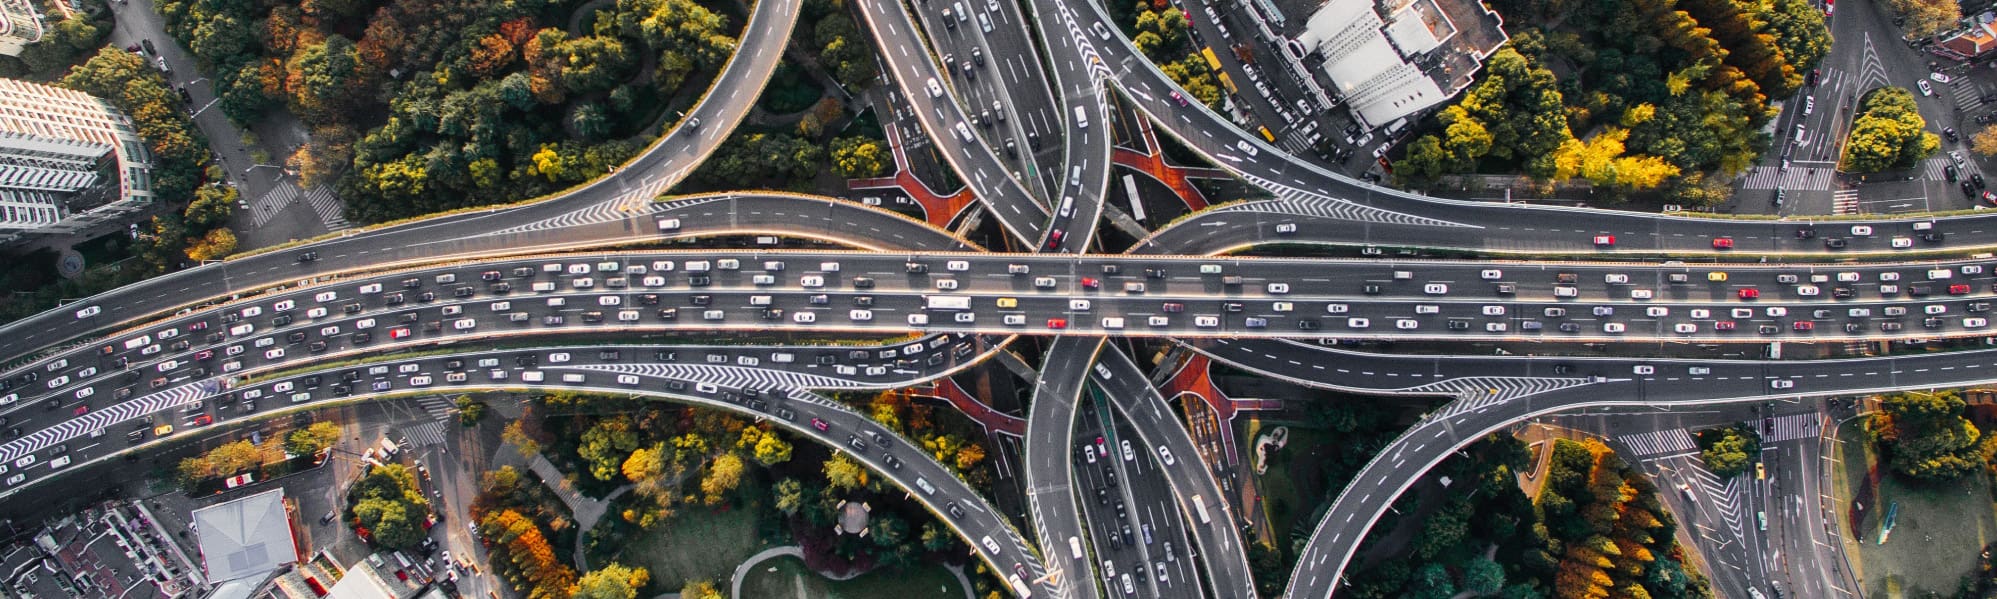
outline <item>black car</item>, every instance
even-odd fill
[[[358,345],[367,343],[371,341],[371,333],[365,332],[356,332],[351,338],[351,343]]]
[[[316,261],[319,255],[315,252],[304,252],[296,256],[296,262],[303,263]],[[186,92],[184,88],[181,89],[182,98],[186,98]]]
[[[1824,243],[1827,248],[1832,249],[1841,249],[1847,246],[1847,242],[1841,238],[1827,238]]]

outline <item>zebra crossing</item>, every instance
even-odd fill
[[[1799,439],[1814,438],[1820,434],[1821,421],[1817,414],[1794,414],[1774,417],[1771,429],[1763,431],[1763,444]]]
[[[423,396],[415,400],[419,409],[429,414],[437,420],[444,420],[452,417],[459,411],[453,401],[441,396]]]
[[[1938,181],[1948,181],[1946,171],[1947,167],[1954,164],[1952,160],[1945,156],[1926,158],[1921,163],[1921,168],[1926,179]],[[1958,180],[1968,178],[1973,174],[1980,174],[1980,168],[1975,161],[1967,160],[1959,166]]]
[[[1757,166],[1745,177],[1742,188],[1752,190],[1786,189],[1791,190],[1830,190],[1834,179],[1834,170],[1829,164],[1823,166],[1814,168],[1800,165],[1793,165],[1786,169],[1778,166]]]
[[[1851,189],[1842,189],[1833,192],[1833,214],[1842,215],[1859,214],[1861,206],[1858,191]]]
[[[439,445],[443,445],[446,441],[444,431],[446,422],[440,421],[434,421],[420,425],[402,428],[404,439],[408,444],[415,447]]]
[[[187,404],[214,395],[220,391],[219,382],[211,379],[178,386],[83,414],[0,445],[0,463],[9,462],[53,445],[71,440],[118,423]]]
[[[1946,84],[1940,84],[1930,81],[1930,85],[1947,88],[1959,111],[1966,111],[1981,106],[1985,103],[1983,100],[1984,92],[1976,82],[1965,78],[1959,77]]]
[[[1633,454],[1639,457],[1663,454],[1682,453],[1696,448],[1696,443],[1688,431],[1682,428],[1672,429],[1620,436],[1618,440],[1631,448]]]
[[[290,180],[281,180],[278,185],[251,202],[253,224],[257,227],[263,227],[283,211],[302,197],[312,208],[323,224],[330,230],[343,230],[351,226],[343,216],[343,207],[330,189],[318,185],[309,190],[302,189]]]
[[[305,193],[305,199],[325,227],[330,231],[337,231],[350,228],[351,224],[344,218],[344,208],[342,204],[334,195],[332,191],[324,186],[317,186]]]

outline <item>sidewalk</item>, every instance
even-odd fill
[[[988,433],[1004,434],[1023,439],[1026,428],[1026,421],[1022,418],[998,411],[972,396],[953,380],[947,378],[923,387],[917,387],[912,390],[916,395],[932,397],[949,403],[960,412],[977,422],[986,429]]]
[[[926,223],[945,229],[967,207],[976,200],[973,193],[967,186],[950,195],[940,194],[918,179],[909,168],[909,163],[896,125],[884,127],[895,163],[895,174],[887,177],[848,180],[849,190],[882,189],[900,189],[923,208]]]
[[[1209,204],[1206,198],[1191,182],[1190,178],[1223,179],[1232,179],[1231,175],[1221,169],[1198,167],[1182,167],[1166,164],[1149,119],[1139,119],[1141,139],[1145,146],[1142,151],[1118,147],[1112,147],[1112,163],[1139,171],[1167,186],[1193,211],[1205,209]]]

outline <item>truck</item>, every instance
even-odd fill
[[[924,308],[928,310],[962,311],[971,309],[971,297],[963,295],[924,295]]]

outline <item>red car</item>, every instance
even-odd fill
[[[1084,277],[1080,280],[1082,288],[1089,289],[1098,289],[1100,286],[1100,282],[1098,279],[1089,277]]]
[[[412,334],[411,330],[407,327],[399,327],[391,330],[391,339],[402,339],[408,337]]]
[[[89,412],[90,407],[86,404],[84,405],[79,405],[73,412],[73,416],[82,416]]]
[[[1950,295],[1964,295],[1970,293],[1971,289],[1970,285],[1957,283],[1949,286],[1947,290]]]
[[[1734,246],[1734,241],[1728,237],[1720,237],[1712,240],[1712,247],[1715,249],[1732,249]]]
[[[1727,331],[1735,329],[1736,325],[1734,321],[1727,320],[1723,321],[1717,321],[1714,325],[1715,330]]]
[[[1047,327],[1050,329],[1065,329],[1067,325],[1067,320],[1060,318],[1052,318],[1047,321]]]
[[[195,355],[195,360],[200,361],[205,361],[213,358],[214,354],[213,350],[202,350]]]
[[[1056,229],[1049,236],[1047,244],[1047,249],[1055,249],[1059,248],[1065,236],[1065,232],[1062,230]]]
[[[1797,321],[1793,323],[1793,330],[1798,331],[1811,331],[1814,327],[1814,323],[1810,321]]]
[[[1614,235],[1596,235],[1592,239],[1593,244],[1598,247],[1611,247],[1615,245],[1616,240]]]
[[[205,426],[211,424],[213,420],[211,415],[206,414],[201,414],[192,421],[193,426]]]
[[[1743,288],[1738,291],[1738,297],[1744,300],[1757,299],[1759,295],[1758,289],[1752,288]]]
[[[1189,105],[1187,101],[1180,92],[1176,91],[1170,92],[1170,97],[1180,105],[1183,106]]]
[[[818,430],[823,431],[829,430],[829,425],[821,419],[815,418],[811,418],[811,425]]]

